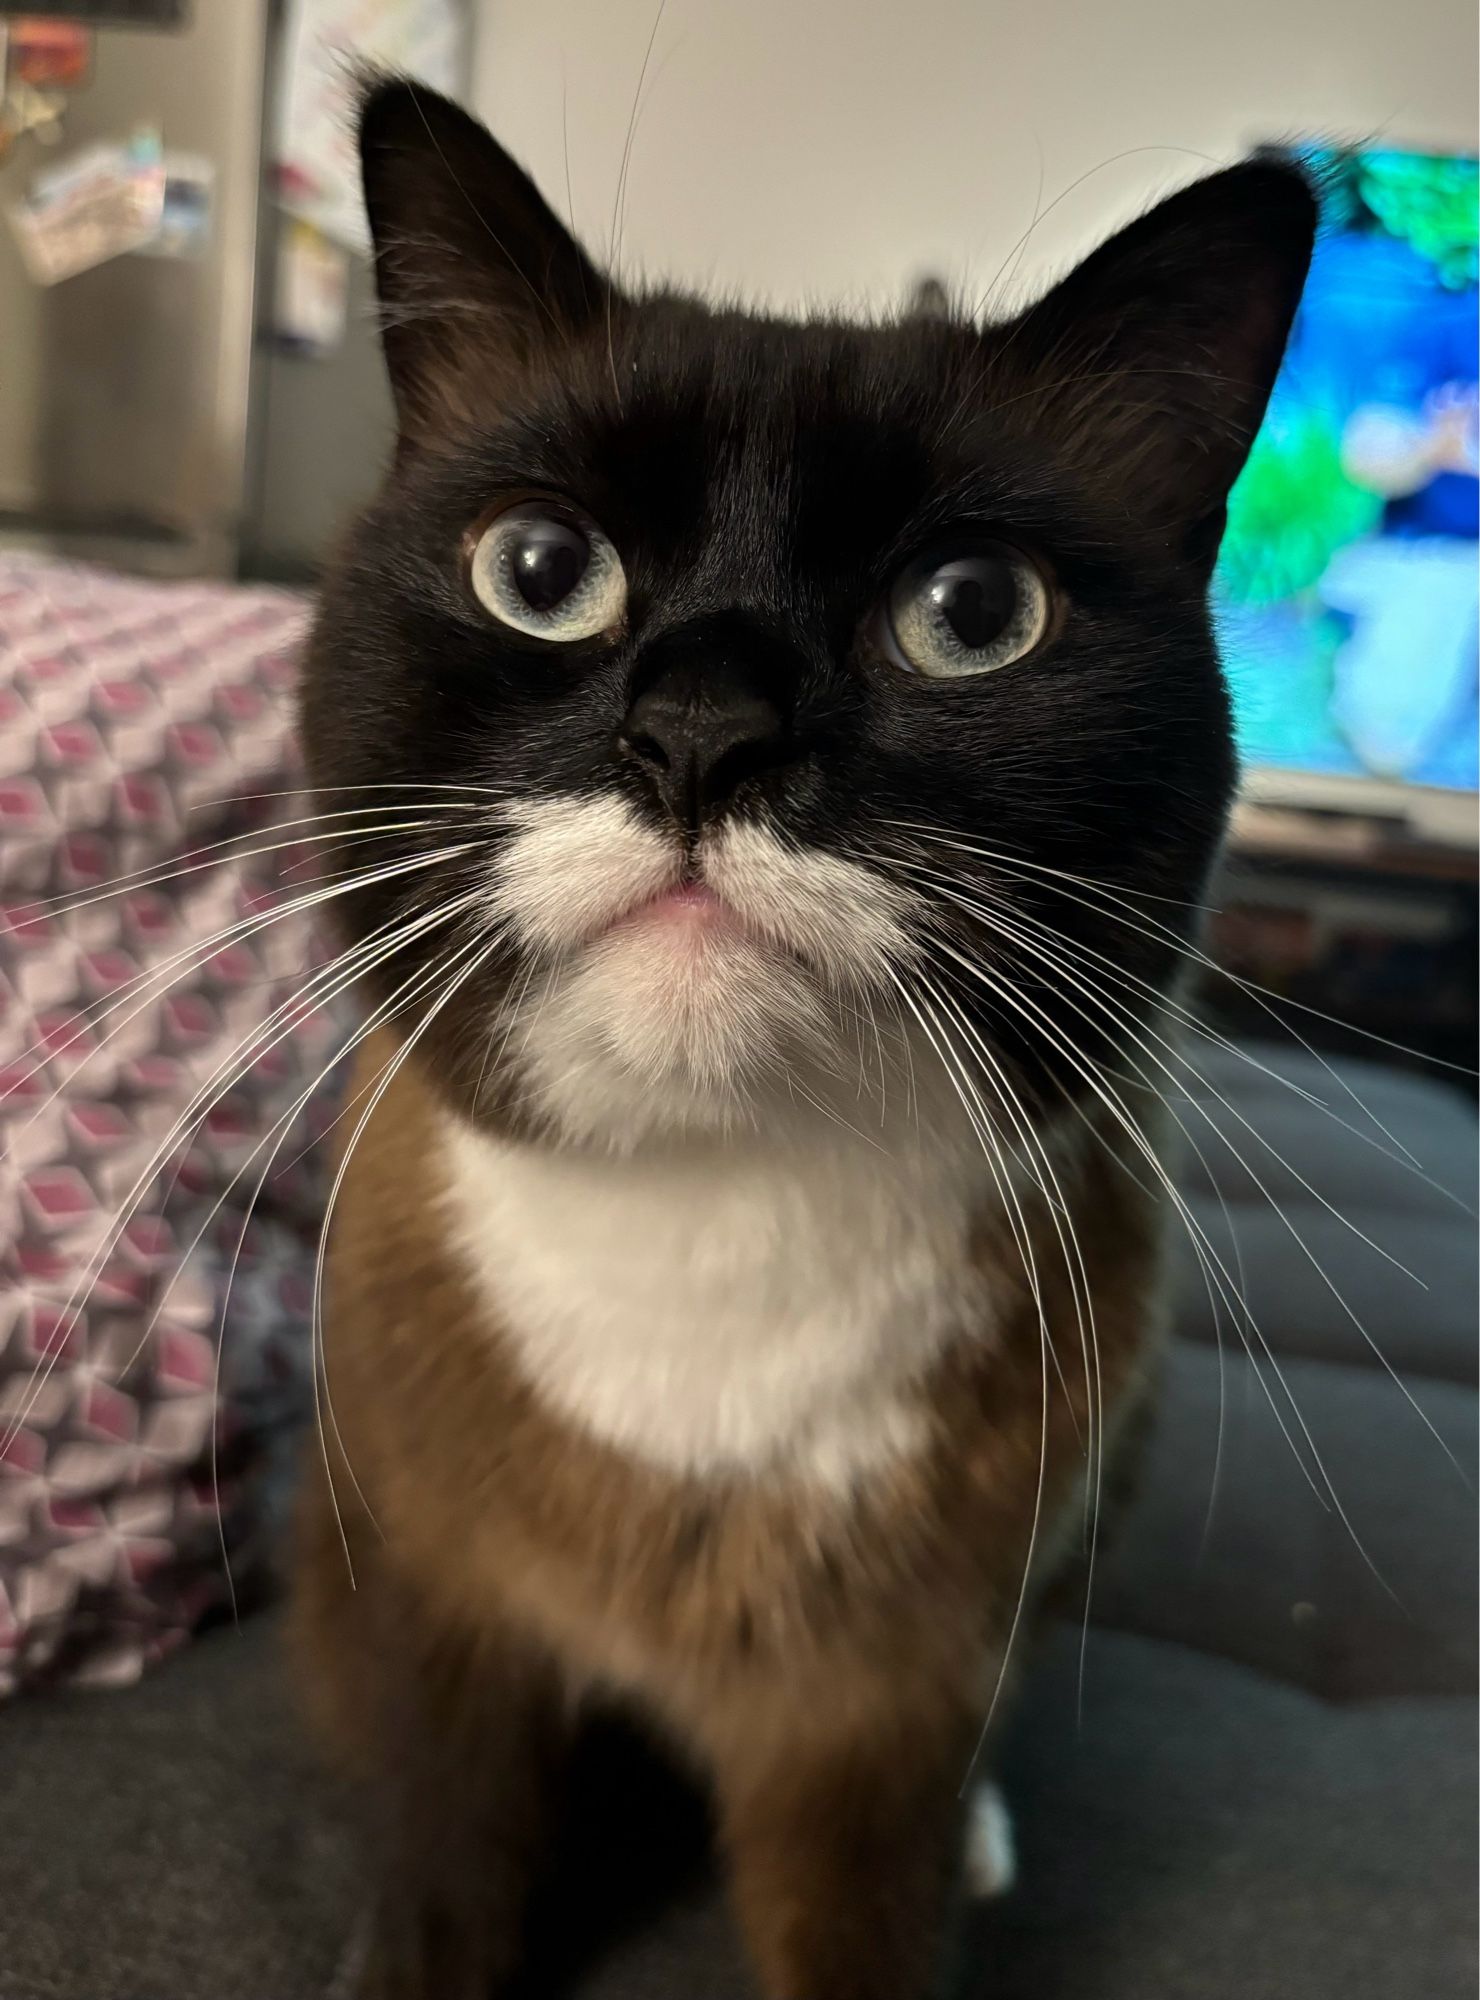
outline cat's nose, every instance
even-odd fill
[[[685,656],[661,665],[633,699],[616,739],[617,756],[640,772],[653,794],[684,831],[694,835],[750,779],[790,761],[796,754],[789,719],[782,703],[749,668],[733,659],[696,657],[685,649]]]
[[[701,690],[692,696],[660,685],[634,702],[617,741],[620,756],[640,769],[661,803],[686,831],[697,832],[747,779],[788,759],[786,735],[779,712],[763,696],[710,700]]]

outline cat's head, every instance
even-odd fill
[[[306,685],[305,737],[322,808],[345,815],[337,865],[382,873],[344,900],[369,992],[463,1109],[606,1143],[766,1116],[768,1105],[876,1092],[909,1065],[1034,1092],[1089,1089],[1085,1069],[1121,1052],[1172,971],[1223,823],[1234,773],[1229,714],[1206,603],[1227,497],[1262,415],[1308,264],[1317,206],[1294,166],[1260,158],[1184,189],[1113,238],[1028,311],[984,328],[934,310],[873,325],[772,319],[665,293],[637,297],[595,267],[520,170],[473,120],[424,90],[389,82],[366,98],[361,145],[400,442],[382,492],[355,528],[325,595]]]

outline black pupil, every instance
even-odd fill
[[[973,651],[984,650],[1004,634],[1018,607],[1018,588],[1012,564],[1000,556],[967,557],[944,565],[934,573],[927,586],[929,599],[937,614],[963,648]]]
[[[531,520],[521,524],[510,557],[513,581],[522,600],[536,613],[546,613],[556,608],[578,587],[589,566],[591,552],[589,542],[578,528],[553,518]]]

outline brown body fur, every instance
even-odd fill
[[[1006,1660],[1031,1546],[1035,1599],[1081,1526],[1090,1403],[1073,1292],[1049,1215],[1028,1204],[1048,1323],[1062,1376],[1043,1354],[1038,1312],[1006,1226],[983,1220],[977,1249],[1002,1308],[1003,1335],[988,1348],[964,1337],[926,1384],[930,1445],[843,1498],[786,1479],[686,1480],[638,1465],[547,1411],[518,1376],[448,1237],[439,1194],[440,1152],[431,1092],[408,1062],[384,1097],[355,1150],[334,1222],[326,1345],[334,1419],[326,1461],[309,1486],[296,1625],[309,1694],[348,1767],[381,1787],[387,1836],[376,1992],[485,2000],[517,1964],[522,1906],[548,1839],[556,1772],[581,1705],[614,1695],[642,1710],[712,1787],[739,1916],[768,2000],[922,2000],[957,1858],[958,1796]],[[1085,1139],[1070,1175],[1070,1197],[1093,1302],[1105,1439],[1113,1444],[1142,1405],[1155,1344],[1156,1210],[1103,1144]],[[373,1079],[395,1051],[373,1040],[362,1054],[362,1078]]]

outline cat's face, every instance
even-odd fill
[[[671,1128],[725,1127],[790,1101],[851,1102],[923,1063],[970,1076],[981,1093],[1087,1087],[1084,1069],[1121,1047],[1168,976],[1222,825],[1234,771],[1227,708],[1205,603],[1224,500],[1260,417],[1309,255],[1314,203],[1291,168],[1258,163],[1192,189],[1115,240],[1030,313],[995,329],[924,318],[875,327],[777,323],[663,297],[634,303],[602,280],[487,135],[441,102],[393,85],[369,102],[363,144],[403,443],[384,492],[354,532],[319,619],[304,706],[309,757],[324,809],[357,814],[339,861],[391,871],[347,900],[352,940],[365,946],[367,982],[463,1109],[620,1145]],[[1112,969],[1119,1012],[1084,997]]]

